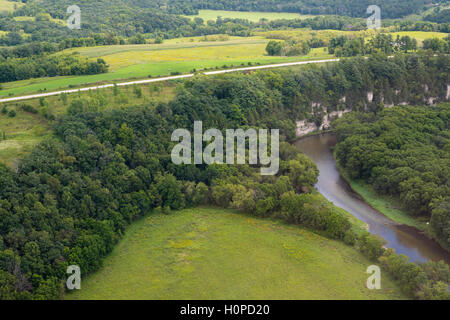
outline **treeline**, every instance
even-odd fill
[[[406,53],[410,51],[414,51],[418,49],[418,45],[417,40],[408,36],[398,36],[395,40],[391,34],[379,33],[368,41],[363,37],[340,36],[332,38],[329,43],[328,48],[329,53],[337,56],[338,57],[350,57],[354,56],[372,54],[377,52],[381,52],[388,55],[398,52]],[[427,46],[426,49],[430,49]]]
[[[211,204],[234,208],[263,217],[272,216],[316,230],[324,235],[361,247],[363,252],[372,252],[378,243],[369,236],[356,233],[346,215],[312,191],[319,172],[313,162],[285,142],[280,149],[280,170],[276,176],[261,176],[258,167],[245,165],[174,165],[170,155],[174,143],[169,140],[174,129],[181,128],[191,129],[195,120],[202,120],[204,128],[272,128],[281,129],[282,140],[295,139],[295,120],[307,118],[313,112],[312,101],[320,102],[325,110],[346,107],[339,103],[344,95],[349,105],[368,107],[367,90],[403,87],[402,97],[411,96],[421,99],[422,85],[427,84],[433,93],[441,90],[442,77],[448,76],[442,64],[448,64],[448,57],[427,57],[409,56],[390,59],[380,56],[369,59],[354,59],[320,67],[310,66],[300,70],[284,70],[261,72],[249,75],[231,74],[212,78],[200,76],[185,82],[172,102],[124,109],[105,111],[100,99],[74,99],[68,107],[68,115],[59,119],[54,128],[56,136],[41,143],[20,165],[17,173],[0,165],[0,299],[56,299],[61,296],[67,265],[79,265],[84,275],[99,269],[103,260],[123,234],[127,225],[139,217],[152,211],[168,213],[189,206]],[[436,293],[426,286],[436,288],[439,281],[427,275],[416,285],[408,285],[415,277],[404,278],[411,291],[426,290],[426,297],[440,298],[443,294],[440,288]],[[115,87],[112,94],[119,96],[122,89]],[[423,77],[416,79],[416,71]]]
[[[287,40],[283,42],[275,41],[271,40],[266,47],[266,52],[271,56],[296,56],[307,55],[311,50],[311,42],[291,40]]]
[[[199,18],[191,19],[172,14],[171,6],[164,3],[132,0],[124,1],[120,0],[108,1],[104,0],[94,2],[85,0],[77,2],[82,12],[82,25],[80,30],[71,30],[64,24],[68,17],[66,10],[71,3],[67,0],[62,1],[46,0],[44,1],[29,1],[10,15],[0,17],[0,30],[8,33],[0,37],[0,45],[9,46],[14,46],[29,42],[48,41],[59,43],[67,39],[84,38],[92,38],[94,34],[103,34],[115,39],[115,44],[135,43],[136,37],[143,35],[147,38],[160,39],[218,34],[225,34],[237,36],[249,36],[253,31],[270,30],[277,30],[289,28],[310,28],[314,30],[332,29],[337,30],[363,30],[367,28],[366,15],[352,17],[335,15],[301,19],[251,22],[244,19],[216,19],[206,22]],[[429,31],[450,32],[450,23],[417,22],[398,20],[383,19],[383,27],[391,27],[397,31]],[[14,20],[14,17],[32,17],[32,20]],[[184,2],[175,4],[187,8],[190,4]],[[96,44],[111,44],[111,42],[103,43],[96,40]],[[26,34],[31,36],[23,36],[22,30]],[[87,46],[92,42],[88,39]]]
[[[22,58],[41,55],[57,52],[59,48],[54,44],[46,42],[35,42],[33,43],[25,44],[17,46],[11,47],[0,47],[0,59],[15,58]]]
[[[200,9],[230,10],[237,11],[260,11],[291,12],[316,15],[325,14],[332,14],[363,18],[367,17],[366,10],[371,5],[377,5],[381,7],[384,17],[389,18],[400,18],[415,13],[420,13],[428,2],[424,0],[338,0],[281,0],[277,1],[265,0],[247,1],[249,0],[194,0],[187,3],[182,0],[171,0],[169,1],[155,1],[158,3],[168,3],[169,7],[172,12],[184,14],[194,14]]]
[[[450,21],[450,9],[444,9],[436,8],[434,12],[433,13],[426,16],[425,17],[424,19],[428,21],[431,21],[437,23],[449,23]]]
[[[423,49],[426,50],[430,50],[434,52],[443,53],[450,53],[450,36],[443,39],[435,38],[429,39],[425,39],[423,42]]]
[[[431,261],[421,264],[417,264],[409,261],[409,259],[406,255],[396,254],[394,249],[391,248],[387,249],[383,246],[387,243],[381,238],[367,232],[359,236],[357,245],[363,254],[375,263],[379,263],[381,269],[389,274],[406,294],[418,300],[450,300],[450,295],[448,292],[448,287],[450,283],[450,268],[443,260],[436,263]]]
[[[330,54],[334,54],[338,57],[350,57],[371,54],[379,52],[389,55],[400,52],[406,53],[420,49],[427,50],[437,53],[450,53],[450,36],[443,39],[433,38],[425,39],[419,48],[417,40],[408,36],[401,36],[397,35],[396,40],[391,34],[383,33],[379,33],[368,41],[366,41],[364,37],[340,36],[330,39],[328,46],[328,50]]]
[[[77,55],[73,54],[71,55],[52,55],[35,56],[24,58],[9,58],[5,59],[0,56],[0,83],[4,82],[8,82],[33,78],[75,75],[89,75],[102,73],[106,73],[108,70],[108,66],[103,59],[99,58],[95,62]]]
[[[424,217],[430,221],[433,233],[439,242],[446,248],[450,248],[450,104],[446,103],[433,107],[397,107],[377,113],[352,113],[336,121],[335,126],[339,143],[336,148],[336,156],[340,164],[348,173],[352,179],[362,179],[372,185],[376,191],[399,198],[404,208],[414,216]]]

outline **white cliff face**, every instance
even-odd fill
[[[321,107],[322,106],[320,102],[312,102],[312,108],[313,110]]]
[[[297,123],[296,136],[299,137],[312,133],[316,131],[326,130],[330,128],[331,126],[331,121],[337,118],[343,117],[342,116],[346,113],[347,113],[351,111],[351,109],[345,109],[347,110],[338,111],[334,111],[330,113],[325,115],[322,120],[322,123],[319,128],[315,123],[311,122],[309,122],[306,120],[298,121]]]
[[[312,122],[308,122],[307,120],[297,121],[296,137],[300,137],[318,131],[330,129],[331,123],[334,119],[342,117],[346,113],[350,112],[352,109],[347,109],[342,111],[334,111],[325,115],[322,120],[322,124],[319,126]],[[439,98],[434,97],[430,97],[424,101],[430,105],[433,105],[439,102]],[[326,112],[325,108],[324,108],[320,102],[312,102],[312,109],[322,108],[322,110]],[[369,102],[373,102],[374,94],[373,92],[367,92],[367,99]],[[448,84],[447,89],[446,100],[450,100],[450,84]],[[395,104],[395,105],[400,106],[405,106],[411,104],[405,101]],[[385,104],[385,108],[390,108],[394,107],[393,103]],[[346,102],[346,95],[339,100],[339,102],[344,103]],[[427,93],[429,91],[429,87],[427,85],[423,85],[424,89]],[[395,94],[398,95],[400,92],[400,90],[395,90]]]
[[[311,123],[306,120],[302,120],[304,121],[297,121],[297,123],[296,136],[299,137],[306,135],[313,132],[317,131],[318,129],[317,125],[315,123]]]
[[[434,97],[429,97],[427,101],[429,105],[434,105],[436,100],[438,100],[438,98]]]

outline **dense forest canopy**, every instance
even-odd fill
[[[434,22],[439,23],[449,23],[450,21],[450,9],[446,8],[448,9],[441,9],[443,10],[438,9],[434,11],[434,12],[430,14],[425,16],[425,20]]]
[[[413,215],[424,216],[431,220],[431,226],[438,240],[446,247],[450,248],[450,104],[445,104],[435,107],[397,107],[374,114],[355,113],[349,114],[336,122],[336,130],[339,142],[336,149],[336,155],[339,162],[354,180],[360,178],[369,182],[378,192],[399,197],[404,207]]]
[[[21,164],[17,173],[0,165],[0,299],[54,299],[61,296],[62,283],[67,265],[79,265],[85,274],[95,271],[123,234],[126,226],[139,217],[153,211],[168,213],[172,210],[202,204],[209,204],[232,208],[264,217],[275,216],[285,221],[313,229],[331,238],[343,240],[350,245],[358,244],[362,252],[375,261],[382,258],[385,268],[398,277],[404,291],[416,298],[441,298],[447,296],[442,284],[448,280],[447,269],[431,264],[419,266],[383,249],[383,242],[367,234],[358,236],[347,217],[312,191],[319,172],[313,162],[287,143],[282,143],[280,150],[281,165],[277,176],[260,176],[258,167],[246,165],[174,165],[171,160],[171,134],[175,128],[192,128],[194,120],[202,120],[205,127],[222,129],[229,128],[280,128],[284,140],[295,139],[295,120],[307,118],[324,111],[312,108],[312,101],[320,102],[326,111],[353,106],[357,110],[378,110],[380,103],[367,101],[367,91],[375,90],[378,98],[391,95],[392,88],[399,88],[398,100],[424,101],[423,83],[429,87],[429,93],[443,98],[445,94],[441,84],[448,82],[449,57],[423,57],[411,55],[389,59],[384,56],[375,56],[370,59],[360,58],[320,67],[312,66],[298,70],[285,70],[262,72],[249,75],[224,75],[213,78],[198,76],[181,86],[174,101],[120,110],[107,110],[99,92],[72,101],[67,110],[67,115],[58,120],[54,128],[56,136],[42,142]],[[348,106],[340,99],[346,95]],[[119,88],[115,88],[114,94],[119,94]]]
[[[355,17],[367,17],[366,10],[371,5],[376,5],[380,6],[383,12],[383,16],[387,18],[399,18],[411,14],[420,12],[428,4],[432,2],[431,0],[275,0],[256,0],[252,1],[248,0],[197,0],[189,1],[189,5],[186,4],[187,1],[179,0],[170,0],[168,1],[160,1],[161,4],[167,3],[168,9],[172,12],[189,14],[195,12],[199,9],[233,10],[236,11],[263,11],[286,12],[291,12],[316,15],[323,14],[330,14],[343,15]],[[144,0],[136,0],[135,3],[140,4],[148,3]]]
[[[421,12],[428,5],[437,1],[425,0],[275,0],[256,0],[252,1],[248,0],[193,0],[189,1],[181,0],[113,0],[111,1],[96,1],[100,8],[112,10],[118,13],[125,13],[129,10],[144,11],[150,9],[164,13],[181,14],[196,14],[201,9],[207,9],[241,11],[293,12],[303,14],[310,14],[314,15],[327,14],[332,14],[363,18],[368,16],[366,12],[367,8],[371,5],[378,5],[382,9],[384,18],[400,18],[412,14]],[[73,3],[67,0],[29,0],[25,1],[28,5],[26,11],[36,7],[43,8],[47,8],[49,13],[53,14],[57,14],[62,17],[61,12],[65,12],[66,8]],[[81,0],[77,2],[80,7],[91,7],[92,1],[85,0]],[[109,3],[108,7],[103,6],[105,3]]]

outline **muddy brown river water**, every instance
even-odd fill
[[[353,192],[348,184],[342,177],[339,172],[331,149],[336,145],[336,137],[332,134],[322,134],[301,139],[296,142],[297,147],[315,162],[320,171],[319,180],[316,186],[317,190],[337,206],[349,212],[369,225],[369,231],[382,237],[387,241],[387,247],[394,248],[397,253],[407,255],[412,261],[423,262],[430,260],[436,261],[443,260],[450,265],[450,253],[443,249],[433,240],[429,238],[418,230],[414,228],[394,222],[367,204],[360,196]]]

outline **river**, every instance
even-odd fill
[[[339,173],[331,148],[336,145],[336,137],[332,134],[323,134],[308,137],[301,139],[296,142],[297,147],[314,161],[320,171],[318,182],[316,186],[318,191],[337,206],[347,211],[369,225],[369,231],[382,237],[387,241],[386,247],[393,248],[397,253],[407,255],[412,261],[423,262],[430,260],[436,261],[443,260],[450,265],[450,254],[439,246],[435,241],[430,239],[418,230],[414,228],[394,222],[370,206],[357,194],[353,192],[349,185]]]

